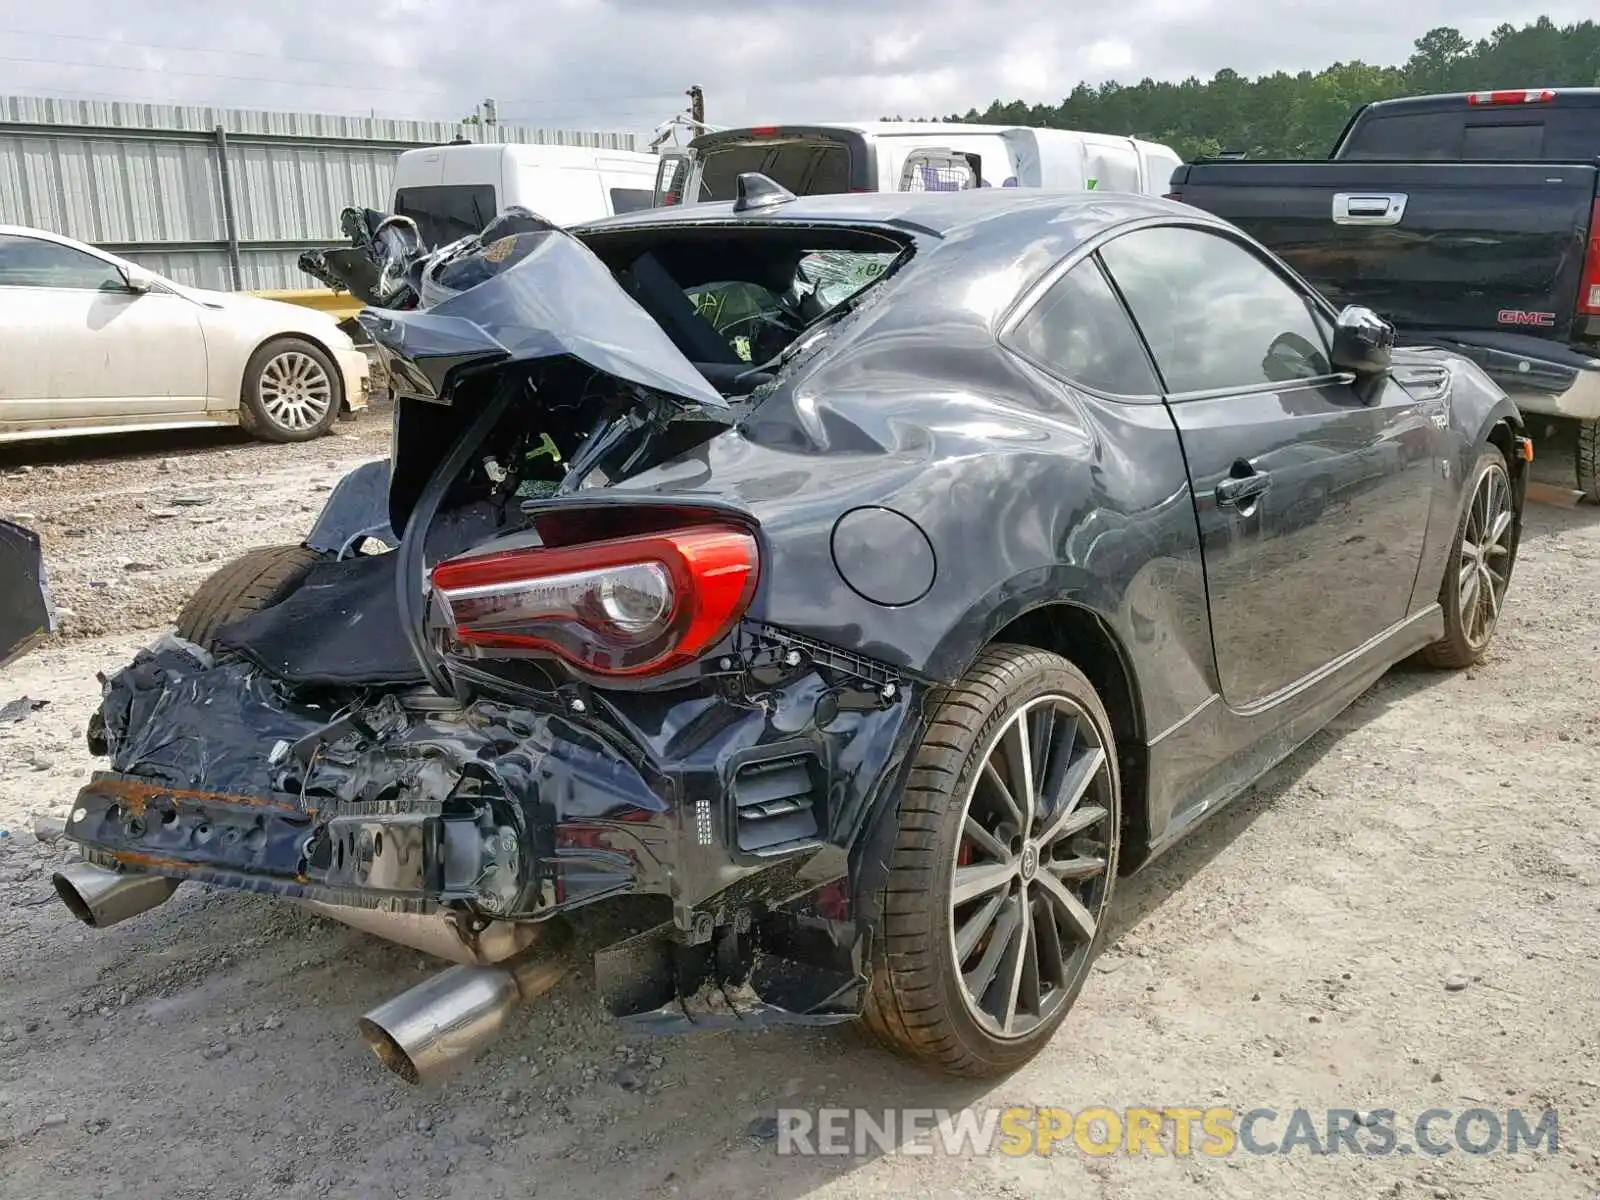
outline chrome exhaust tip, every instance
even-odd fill
[[[428,979],[368,1012],[358,1021],[361,1035],[378,1059],[394,1073],[413,1085],[431,1081],[487,1046],[500,1035],[517,1006],[553,988],[564,974],[560,966],[544,962],[501,967],[456,965]]]
[[[75,862],[64,867],[53,875],[52,882],[58,896],[75,917],[93,928],[104,928],[153,908],[168,900],[181,884],[179,880],[160,875],[114,871],[88,862]]]

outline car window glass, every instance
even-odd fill
[[[1538,122],[1469,125],[1464,129],[1461,158],[1471,161],[1536,161],[1544,157],[1545,124]]]
[[[125,290],[126,283],[121,274],[112,264],[71,247],[39,239],[14,235],[0,235],[0,286],[97,290]]]
[[[1340,148],[1338,156],[1343,159],[1392,159],[1440,161],[1459,160],[1464,118],[1461,113],[1419,112],[1369,117],[1356,125],[1347,144]]]
[[[1089,259],[1070,270],[1047,291],[1016,327],[1011,339],[1017,349],[1069,380],[1095,390],[1126,396],[1151,396],[1160,390],[1137,334],[1118,299],[1095,262]]]
[[[609,192],[613,213],[618,215],[648,209],[654,206],[654,189],[642,189],[611,187]]]
[[[396,192],[394,210],[396,215],[406,216],[414,221],[425,244],[435,248],[482,232],[497,214],[495,191],[490,185],[444,185],[402,188]]]
[[[1306,298],[1248,248],[1215,233],[1186,227],[1162,227],[1135,231],[1109,242],[1101,251],[1105,263],[1128,303],[1171,393],[1258,386],[1330,375],[1327,341]]]

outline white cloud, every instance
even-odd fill
[[[1188,0],[1042,5],[1033,0],[808,0],[374,0],[355,6],[285,0],[226,6],[200,0],[59,0],[47,6],[0,0],[0,57],[5,91],[453,119],[492,95],[503,119],[550,127],[648,129],[683,107],[691,83],[705,87],[709,119],[717,123],[942,114],[1005,99],[1055,103],[1080,80],[1207,77],[1226,66],[1247,74],[1320,67],[1336,60],[1404,61],[1414,39],[1435,25],[1454,25],[1474,39],[1502,22],[1525,23],[1543,12],[1564,23],[1589,14],[1572,0],[1526,9],[1487,0],[1420,0],[1402,20],[1386,0],[1300,0],[1291,17],[1280,4],[1251,0],[1214,5]]]

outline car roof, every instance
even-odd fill
[[[771,207],[735,213],[732,202],[705,202],[689,205],[656,207],[573,226],[574,234],[646,227],[743,224],[827,224],[865,226],[893,226],[943,238],[959,230],[990,224],[1045,224],[1071,227],[1078,242],[1119,223],[1157,216],[1198,217],[1197,209],[1141,194],[1098,191],[1061,192],[1036,189],[982,188],[951,192],[874,192],[801,196]]]

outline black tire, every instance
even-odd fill
[[[303,338],[288,336],[276,338],[260,347],[247,363],[242,383],[240,425],[251,435],[262,440],[280,443],[304,442],[326,434],[338,418],[344,402],[343,378],[330,358],[320,347]],[[278,399],[274,385],[283,386],[283,373],[302,367],[307,371],[302,379],[304,409],[295,402]],[[296,423],[301,415],[306,419],[304,424]]]
[[[1480,661],[1492,640],[1515,561],[1517,525],[1507,460],[1497,447],[1489,445],[1481,451],[1465,490],[1467,501],[1460,516],[1441,585],[1440,601],[1445,621],[1445,636],[1422,651],[1420,657],[1426,665],[1440,669],[1463,669]],[[1464,565],[1463,550],[1469,531],[1479,519],[1476,514],[1479,493],[1487,476],[1498,480],[1512,517],[1504,551],[1492,560],[1503,563],[1503,579],[1493,612],[1481,628],[1477,622],[1487,614],[1464,611],[1461,577]]]
[[[1575,456],[1576,478],[1577,489],[1583,493],[1583,501],[1592,504],[1600,504],[1600,420],[1583,420],[1577,422]]]
[[[926,727],[894,815],[897,827],[884,890],[872,901],[876,925],[863,1019],[874,1035],[891,1049],[953,1076],[982,1077],[1013,1070],[1042,1050],[1072,1006],[1105,933],[1104,915],[1115,883],[1121,819],[1120,788],[1111,723],[1092,685],[1077,668],[1059,656],[1023,646],[997,645],[989,648],[959,684],[932,698]],[[951,904],[959,860],[970,846],[968,808],[981,820],[978,783],[991,752],[1001,753],[1017,713],[1047,711],[1059,701],[1040,706],[1047,696],[1068,702],[1078,729],[1089,719],[1083,738],[1097,743],[1103,756],[1073,813],[1085,818],[1101,812],[1092,829],[1071,839],[1074,862],[1103,861],[1103,874],[1079,883],[1091,896],[1084,909],[1095,921],[1090,939],[1063,937],[1061,918],[1052,916],[1048,934],[1038,913],[1057,913],[1041,884],[1055,851],[1035,852],[1032,875],[1025,874],[1028,842],[1013,837],[1010,848],[1020,873],[1000,890],[976,894],[961,910]],[[1025,1014],[1034,1024],[1009,1037],[983,1024],[982,1001],[971,999],[959,962],[976,962],[968,974],[979,977],[1009,918],[1023,916],[1019,896],[1030,896],[1028,931],[1035,950],[1034,1013]],[[964,937],[991,900],[998,905],[964,955],[957,948],[958,929]],[[1059,951],[1072,944],[1072,955],[1056,954],[1053,981],[1043,981],[1051,943]],[[1027,990],[1026,959],[1014,975],[1013,997]],[[1047,751],[1041,779],[1053,779],[1057,762]],[[1003,824],[989,827],[997,846],[1008,830]],[[1077,742],[1064,740],[1058,729],[1055,746],[1067,745],[1069,762]],[[1043,838],[1042,819],[1029,830]],[[989,813],[1000,807],[985,799]]]
[[[202,583],[180,612],[176,626],[178,635],[207,649],[214,649],[214,637],[220,629],[238,619],[278,603],[303,582],[307,571],[324,556],[301,545],[263,547],[250,551],[221,568]]]

